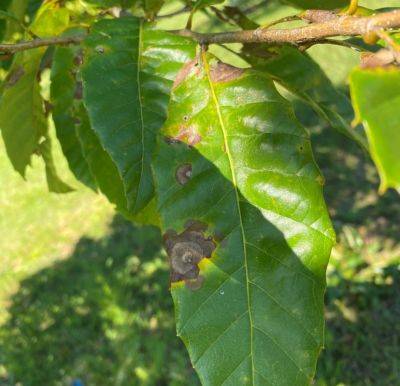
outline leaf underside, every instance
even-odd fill
[[[204,54],[201,60],[186,67],[178,78],[186,78],[173,91],[167,121],[161,133],[167,140],[160,139],[155,167],[159,205],[166,240],[173,231],[183,240],[191,223],[204,223],[203,233],[206,239],[212,238],[216,248],[210,258],[203,258],[198,265],[203,282],[200,289],[189,289],[192,280],[176,281],[171,285],[175,304],[178,334],[186,344],[193,364],[204,385],[308,385],[313,377],[317,358],[323,342],[323,297],[325,286],[325,270],[334,240],[334,235],[322,195],[322,178],[314,162],[308,135],[296,120],[289,104],[279,95],[270,79],[264,75],[251,70],[244,71],[216,62]],[[181,178],[179,171],[189,165],[191,178]]]

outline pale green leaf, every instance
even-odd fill
[[[399,155],[400,141],[400,70],[396,67],[390,67],[388,68],[364,69],[357,69],[353,71],[350,78],[350,82],[353,105],[356,112],[357,119],[363,123],[366,131],[370,147],[370,152],[379,172],[381,179],[380,191],[383,193],[388,188],[393,188],[400,191],[400,159]]]
[[[44,161],[45,165],[46,178],[48,186],[49,192],[60,193],[67,193],[73,191],[74,189],[64,182],[60,178],[57,173],[52,152],[52,142],[50,137],[47,134],[44,141],[39,145],[39,151]]]
[[[36,35],[42,38],[45,37],[49,37],[61,34],[68,26],[70,21],[70,17],[69,10],[60,6],[60,2],[57,0],[49,0],[44,2],[36,13],[35,18],[29,28]]]
[[[44,52],[42,48],[18,53],[15,58],[7,79],[4,85],[4,89],[2,97],[0,101],[0,127],[8,156],[16,170],[24,177],[26,168],[30,164],[31,156],[38,148],[39,140],[47,131],[47,121],[44,114],[43,103],[40,93],[40,89],[37,78],[40,62]]]
[[[166,139],[160,141],[155,169],[165,242],[172,263],[172,292],[176,308],[177,330],[187,347],[193,364],[204,385],[258,385],[290,386],[309,385],[315,372],[316,361],[323,344],[323,301],[325,286],[325,270],[335,238],[322,195],[323,178],[314,162],[308,135],[295,118],[291,106],[281,97],[268,77],[252,70],[242,70],[213,62],[203,54],[201,61],[186,67],[180,78],[182,82],[173,90],[168,119],[162,132]],[[211,253],[211,240],[215,247],[210,259],[205,257]],[[196,277],[198,267],[203,281]]]
[[[138,18],[129,17],[112,20],[102,20],[93,27],[85,43],[85,65],[82,72],[84,84],[84,98],[92,126],[99,137],[102,145],[116,164],[123,183],[130,213],[136,213],[145,207],[154,196],[154,187],[151,169],[151,159],[157,133],[165,120],[170,88],[177,73],[183,64],[194,56],[195,46],[190,40],[164,32],[145,27]]]

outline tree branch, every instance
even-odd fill
[[[14,44],[0,44],[0,53],[5,54],[13,54],[17,52],[42,47],[56,45],[62,45],[77,44],[83,41],[84,36],[80,35],[79,36],[61,37],[57,37],[29,40],[31,41],[22,41],[18,43]]]
[[[199,33],[188,30],[171,31],[176,34],[192,38],[201,44],[247,43],[294,44],[314,43],[319,41],[323,41],[330,37],[347,36],[361,36],[378,31],[400,28],[400,10],[396,10],[365,17],[352,16],[348,15],[335,15],[331,12],[325,16],[321,13],[330,11],[321,11],[311,10],[303,12],[302,17],[305,20],[314,21],[309,25],[291,29],[260,29],[218,33]],[[75,44],[81,43],[85,36],[58,37],[42,39],[35,39],[31,41],[25,41],[14,44],[0,44],[0,53],[7,54],[12,54],[17,52],[45,46]]]
[[[366,17],[361,17],[345,15],[339,15],[329,20],[297,28],[289,29],[260,29],[221,33],[212,33],[202,34],[187,30],[173,31],[179,35],[193,38],[201,44],[245,43],[259,43],[282,44],[288,43],[295,44],[299,44],[316,41],[331,37],[346,36],[361,36],[375,31],[392,29],[393,28],[400,28],[400,9],[395,11],[383,13]]]

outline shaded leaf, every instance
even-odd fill
[[[187,347],[193,364],[204,385],[308,385],[313,377],[317,358],[323,343],[323,298],[325,286],[325,270],[334,240],[334,236],[322,194],[322,178],[313,160],[310,142],[305,130],[298,123],[288,102],[281,97],[268,77],[252,70],[242,70],[213,62],[203,54],[202,61],[185,68],[181,82],[173,92],[167,121],[161,133],[168,138],[160,141],[155,169],[165,241],[172,263],[172,292],[176,308],[177,330]],[[179,172],[185,166],[187,179],[182,179]]]
[[[102,147],[94,131],[91,129],[89,120],[86,111],[82,105],[78,113],[77,111],[76,117],[79,121],[76,126],[77,134],[83,150],[85,158],[94,177],[99,188],[110,201],[116,205],[118,210],[122,212],[126,212],[126,202],[123,185],[116,166],[106,151]]]
[[[357,131],[350,126],[350,122],[353,114],[350,101],[344,94],[337,90],[319,66],[308,54],[300,52],[297,48],[283,47],[276,50],[269,59],[257,61],[255,67],[270,74],[273,78],[312,107],[314,111],[332,127],[341,133],[354,140],[364,149],[367,149],[366,141]]]
[[[143,0],[144,2],[144,9],[146,14],[148,18],[153,19],[157,14],[158,13],[165,2],[165,0]]]
[[[356,119],[364,124],[370,147],[370,152],[379,172],[381,179],[380,192],[385,192],[387,188],[393,188],[400,191],[400,160],[399,156],[400,138],[400,117],[399,113],[400,109],[400,70],[395,66],[384,69],[380,68],[365,70],[357,69],[352,72],[350,79],[351,92],[353,104],[356,114]]]
[[[287,4],[290,4],[297,7],[305,9],[335,9],[343,7],[349,4],[349,0],[285,0],[281,2],[283,2]]]
[[[150,163],[155,143],[155,137],[165,118],[170,89],[177,72],[186,61],[194,56],[195,46],[191,41],[162,31],[157,31],[143,26],[138,18],[129,17],[112,20],[102,20],[93,27],[85,43],[86,49],[86,60],[82,73],[84,84],[84,98],[92,126],[99,137],[102,145],[116,164],[123,183],[130,213],[136,213],[145,207],[154,196],[154,189]]]
[[[82,104],[81,97],[81,83],[77,81],[76,76],[82,56],[79,47],[59,47],[54,51],[53,62],[51,72],[51,93],[52,115],[55,125],[57,137],[60,142],[63,152],[68,162],[69,167],[77,179],[93,189],[97,187],[90,170],[84,156],[75,130],[75,126],[79,117],[76,116],[77,110],[76,105]]]

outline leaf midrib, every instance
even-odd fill
[[[141,69],[141,63],[143,39],[142,35],[143,31],[143,21],[140,21],[139,28],[138,47],[137,70],[137,83],[139,106],[140,113],[141,133],[141,143],[142,147],[141,164],[141,168],[139,180],[138,189],[136,196],[135,203],[133,210],[135,213],[137,208],[141,186],[143,178],[144,170],[144,156],[145,152],[144,135],[144,125],[143,108],[141,90],[141,79],[140,75]]]
[[[244,264],[246,275],[246,281],[247,303],[250,327],[250,353],[252,368],[252,373],[251,375],[252,383],[254,386],[254,375],[255,369],[254,364],[253,341],[253,324],[250,306],[250,284],[247,257],[246,240],[243,222],[242,213],[240,206],[240,201],[235,172],[234,171],[234,164],[227,138],[227,133],[224,121],[223,120],[221,111],[218,100],[211,77],[210,69],[205,51],[202,51],[202,60],[204,64],[204,67],[210,88],[213,101],[215,105],[219,122],[220,124],[223,135],[224,144],[230,167],[232,178],[232,182],[234,186],[236,202],[239,218],[242,237],[244,260]]]

